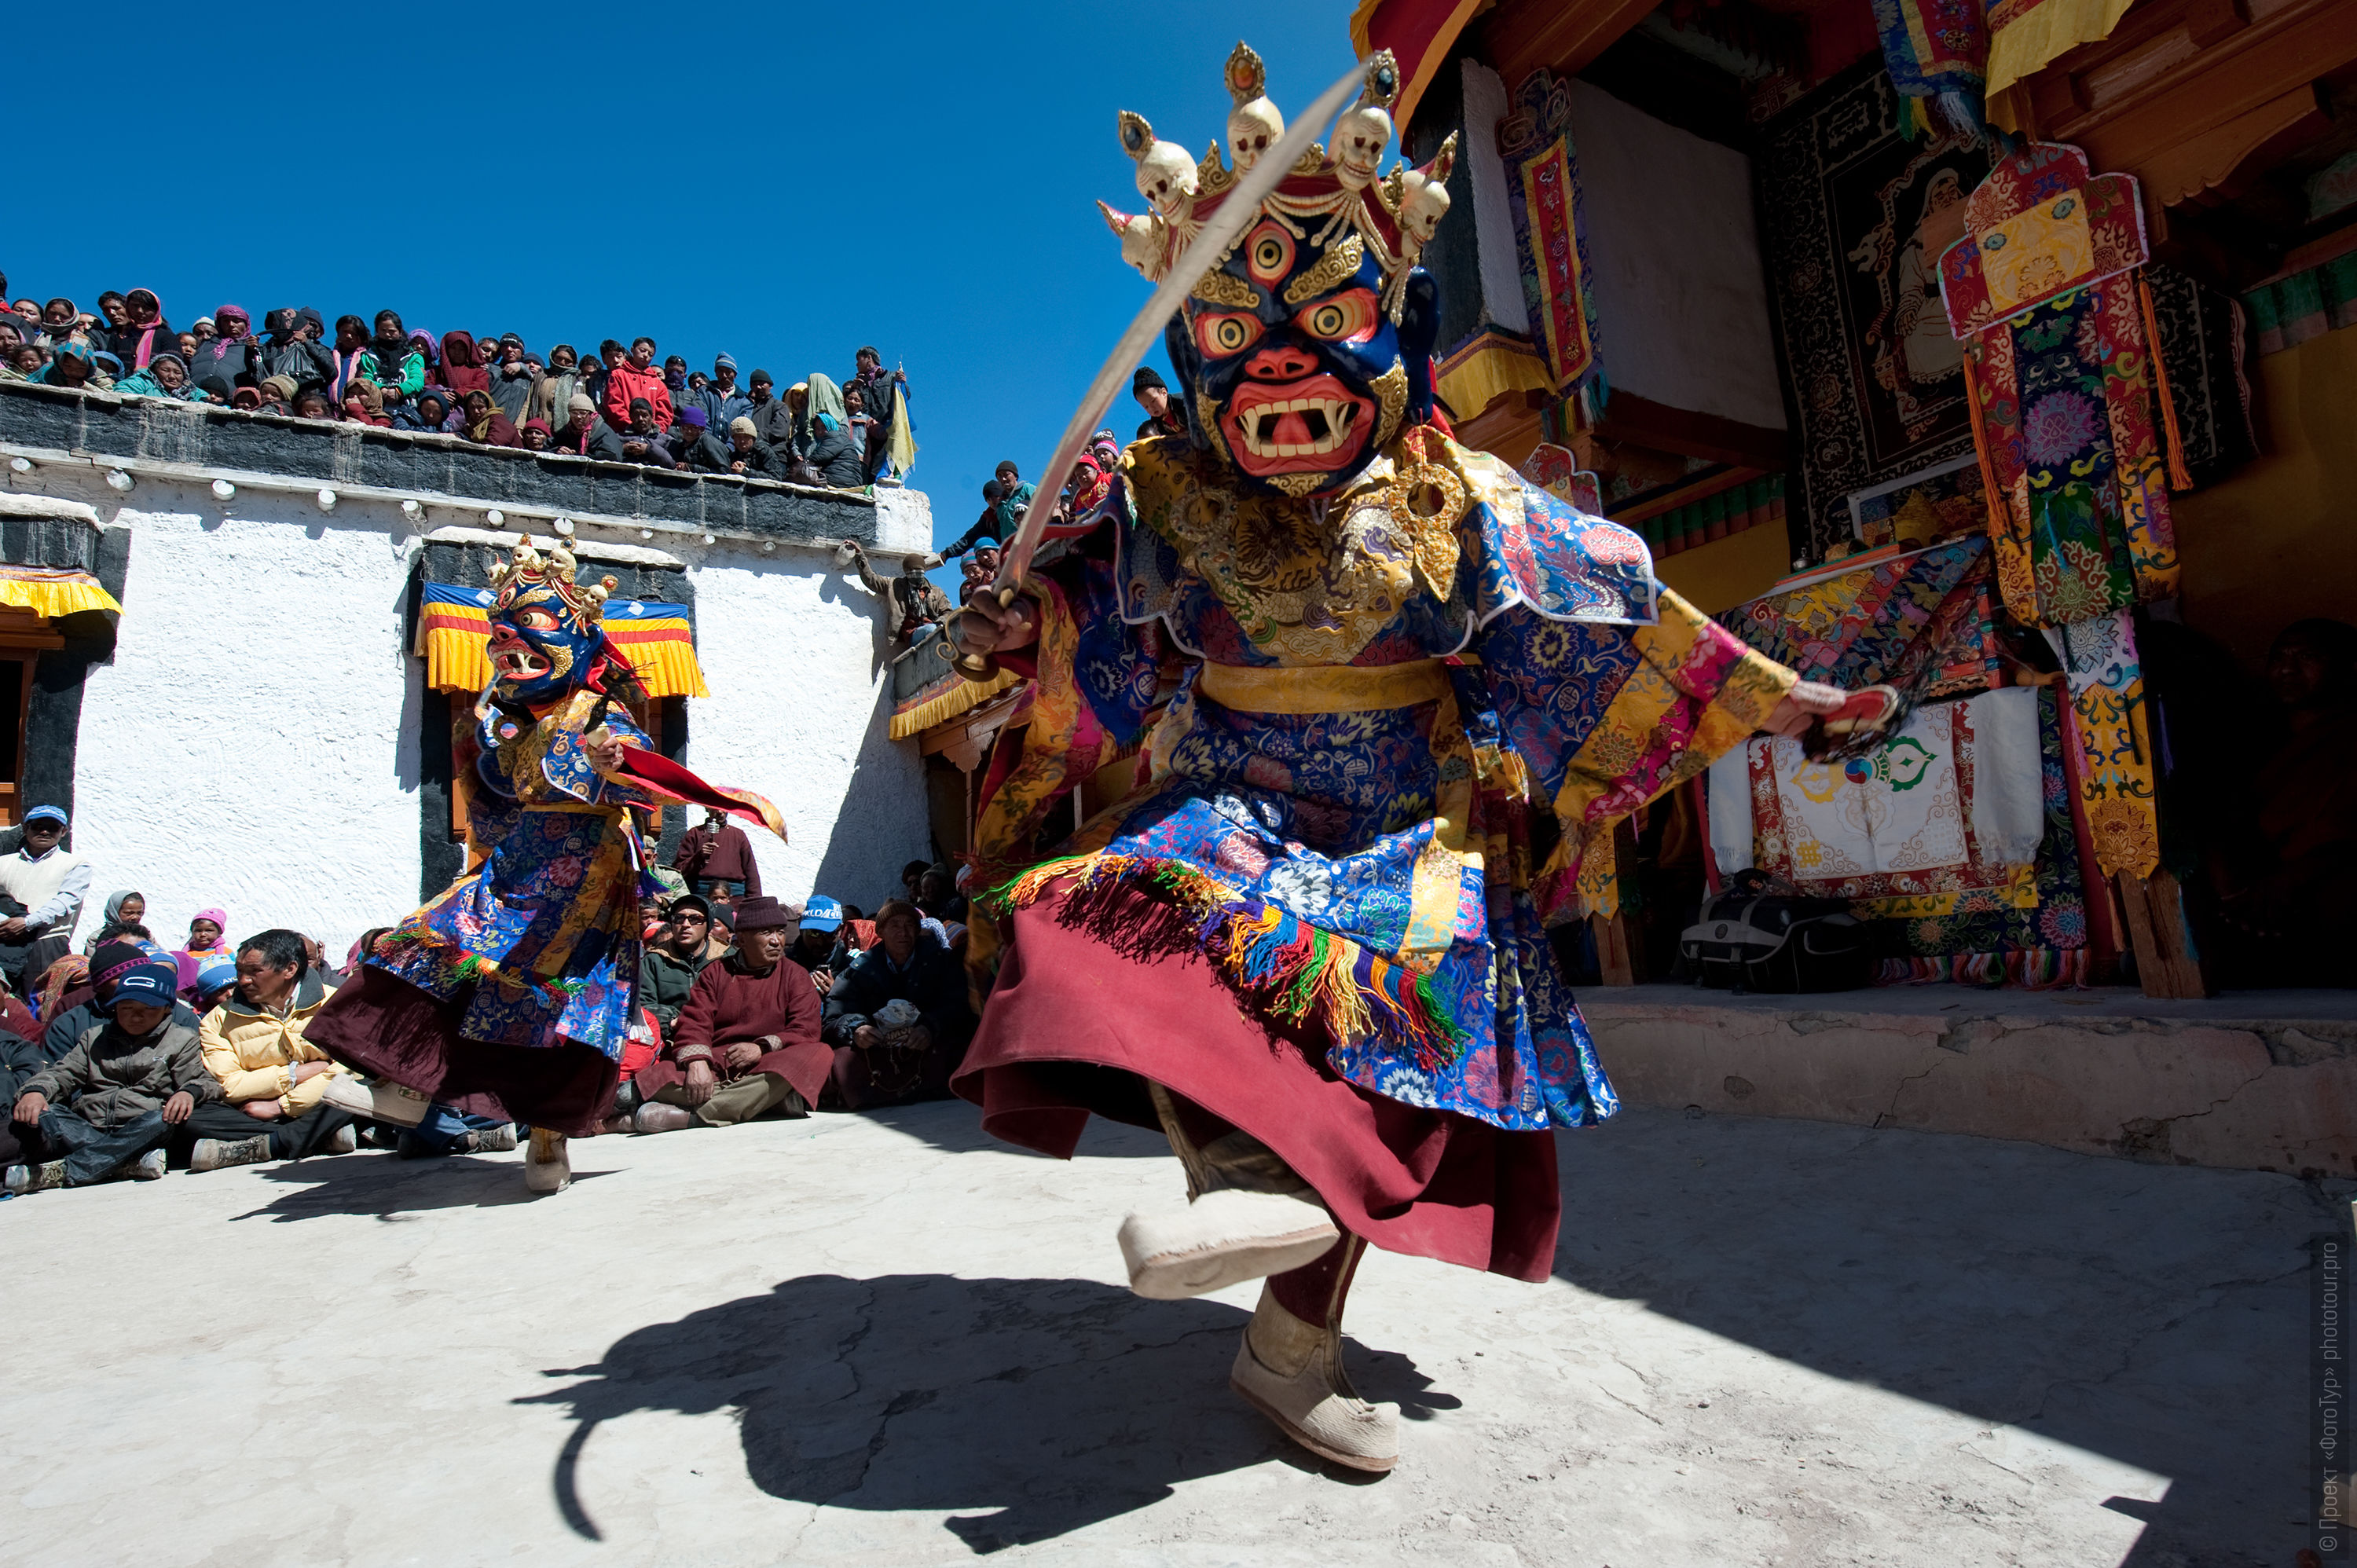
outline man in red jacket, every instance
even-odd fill
[[[610,367],[605,391],[604,413],[610,425],[619,430],[630,425],[631,400],[642,398],[650,403],[656,429],[667,432],[676,417],[672,395],[660,371],[652,367],[656,343],[651,337],[641,336],[635,339],[629,355]]]
[[[748,897],[737,907],[737,946],[699,972],[678,1020],[673,1043],[634,1079],[643,1100],[634,1117],[634,1130],[642,1133],[734,1124],[776,1111],[791,1116],[807,1115],[834,1067],[834,1052],[821,1041],[822,1002],[806,971],[783,958],[796,933],[801,913],[766,897]]]
[[[689,882],[694,890],[709,897],[717,890],[734,898],[759,895],[762,887],[748,836],[717,811],[708,811],[705,822],[683,834],[672,865]]]

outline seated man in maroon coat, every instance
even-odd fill
[[[806,1114],[828,1079],[834,1054],[821,1040],[822,1001],[806,971],[783,958],[799,925],[799,912],[763,896],[737,902],[734,948],[701,971],[678,1017],[673,1043],[634,1079],[643,1101],[633,1120],[636,1132],[646,1133],[737,1123],[776,1111],[793,1117]]]

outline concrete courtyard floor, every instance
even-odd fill
[[[33,1196],[0,1205],[9,1265],[0,1296],[14,1343],[0,1412],[9,1443],[0,1561],[31,1563],[928,1564],[976,1557],[1074,1568],[1287,1564],[2288,1565],[2301,1544],[2307,1241],[2347,1222],[2346,1185],[2116,1161],[2019,1144],[1808,1122],[1643,1112],[1561,1141],[1566,1214],[1555,1279],[1538,1286],[1372,1253],[1347,1324],[1361,1389],[1404,1406],[1403,1466],[1386,1480],[1351,1479],[1295,1452],[1224,1385],[1252,1288],[1184,1304],[1142,1302],[1124,1290],[1112,1231],[1125,1207],[1175,1195],[1180,1177],[1159,1138],[1099,1122],[1071,1165],[996,1146],[961,1103],[576,1145],[573,1190],[527,1200],[517,1155],[409,1164],[374,1154]]]

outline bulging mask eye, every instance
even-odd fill
[[[1255,316],[1238,313],[1204,315],[1194,323],[1198,346],[1208,358],[1224,359],[1242,353],[1260,338],[1265,328]]]
[[[1377,302],[1370,290],[1358,289],[1315,303],[1304,309],[1295,318],[1297,325],[1309,335],[1327,341],[1361,341],[1372,336],[1379,318]]]

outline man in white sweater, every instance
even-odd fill
[[[0,859],[0,895],[14,902],[0,907],[0,968],[11,989],[22,994],[56,959],[69,950],[71,936],[91,886],[91,871],[88,864],[59,846],[68,826],[68,813],[54,805],[39,805],[24,813],[22,846]]]

